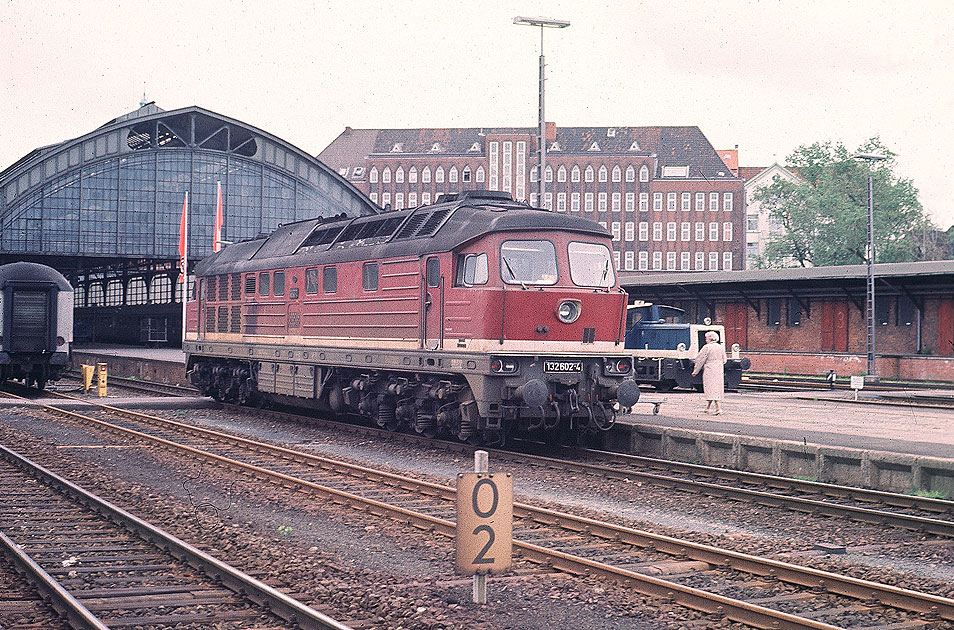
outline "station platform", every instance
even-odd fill
[[[891,491],[932,493],[954,498],[954,409],[924,406],[930,404],[943,405],[954,399],[952,390],[861,391],[856,402],[852,392],[822,390],[793,392],[727,392],[720,416],[706,415],[703,394],[692,392],[657,392],[645,390],[630,414],[620,416],[614,428],[603,436],[605,448],[635,454],[850,485],[859,485]],[[185,385],[184,353],[178,349],[99,345],[74,348],[74,364],[106,362],[111,374]]]

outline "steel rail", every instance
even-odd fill
[[[102,499],[10,449],[0,444],[0,455],[46,484],[64,491],[75,500],[135,533],[157,547],[171,554],[178,559],[200,570],[224,586],[300,628],[315,630],[350,630],[349,626],[343,624],[313,609],[206,553],[109,502]]]
[[[598,521],[522,503],[514,502],[514,514],[543,524],[559,526],[570,531],[581,532],[703,562],[866,601],[877,601],[885,605],[913,612],[932,614],[954,622],[954,600],[942,597],[746,554]],[[377,515],[389,515],[399,521],[450,536],[455,535],[455,524],[449,521],[311,482],[307,480],[239,461],[90,417],[86,419],[112,431],[130,435],[198,456],[289,488],[306,488],[337,503],[347,504]],[[204,433],[217,440],[227,440],[257,451],[270,452],[312,464],[354,470],[354,476],[361,478],[389,479],[399,487],[420,487],[444,500],[453,500],[456,491],[452,487],[414,479],[251,440],[122,409],[91,403],[117,413],[138,417],[146,421],[184,428],[191,433]],[[667,594],[679,603],[710,613],[710,607],[696,608],[698,594],[678,584],[520,541],[514,539],[514,546],[528,554],[528,558],[547,563],[572,573],[597,572],[615,579],[646,586],[645,594],[658,595],[663,584]],[[791,619],[776,616],[783,613],[739,601],[739,608],[727,616],[736,621],[752,623],[755,608],[763,616],[755,627],[777,628],[833,628],[807,619],[808,625],[792,625],[798,617]],[[48,406],[53,411],[74,416],[82,415]],[[758,625],[769,617],[775,625]]]

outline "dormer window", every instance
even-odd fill
[[[443,151],[443,149],[440,143],[438,142],[434,142],[431,146],[429,152],[432,153],[438,153]]]
[[[606,137],[611,138],[615,137],[616,133],[616,128],[607,128]]]
[[[662,177],[680,177],[684,178],[689,176],[689,166],[663,166],[662,171]]]
[[[399,142],[391,146],[390,152],[395,153],[400,153],[404,151],[403,147],[403,143]]]
[[[552,152],[555,151],[562,151],[562,148],[559,142],[555,141],[550,145],[548,151]]]
[[[469,147],[468,152],[480,152],[481,148],[479,142],[475,142]]]
[[[365,174],[365,167],[354,167],[352,171],[352,178],[357,179],[363,178]]]
[[[347,177],[349,171],[349,167],[338,168],[338,173],[343,177]]]
[[[587,150],[591,152],[597,151],[596,152],[600,151],[600,148],[597,142],[593,141]]]
[[[640,151],[640,148],[637,141],[634,140],[628,150],[631,151]]]

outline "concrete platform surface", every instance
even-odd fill
[[[73,353],[139,358],[151,360],[185,364],[185,354],[180,348],[152,348],[136,346],[126,346],[110,344],[105,344],[85,345],[73,345]]]

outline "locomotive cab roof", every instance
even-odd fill
[[[0,289],[4,288],[10,283],[48,283],[56,285],[61,291],[73,291],[72,286],[60,272],[48,266],[31,262],[15,262],[0,266]]]
[[[200,262],[195,269],[198,276],[257,270],[286,265],[331,264],[342,262],[449,251],[490,233],[523,231],[540,232],[549,230],[573,232],[606,239],[610,234],[595,222],[533,207],[513,200],[508,193],[493,191],[466,191],[442,195],[435,204],[356,218],[316,218],[283,225],[267,236],[231,245]],[[275,260],[293,256],[295,260]]]

